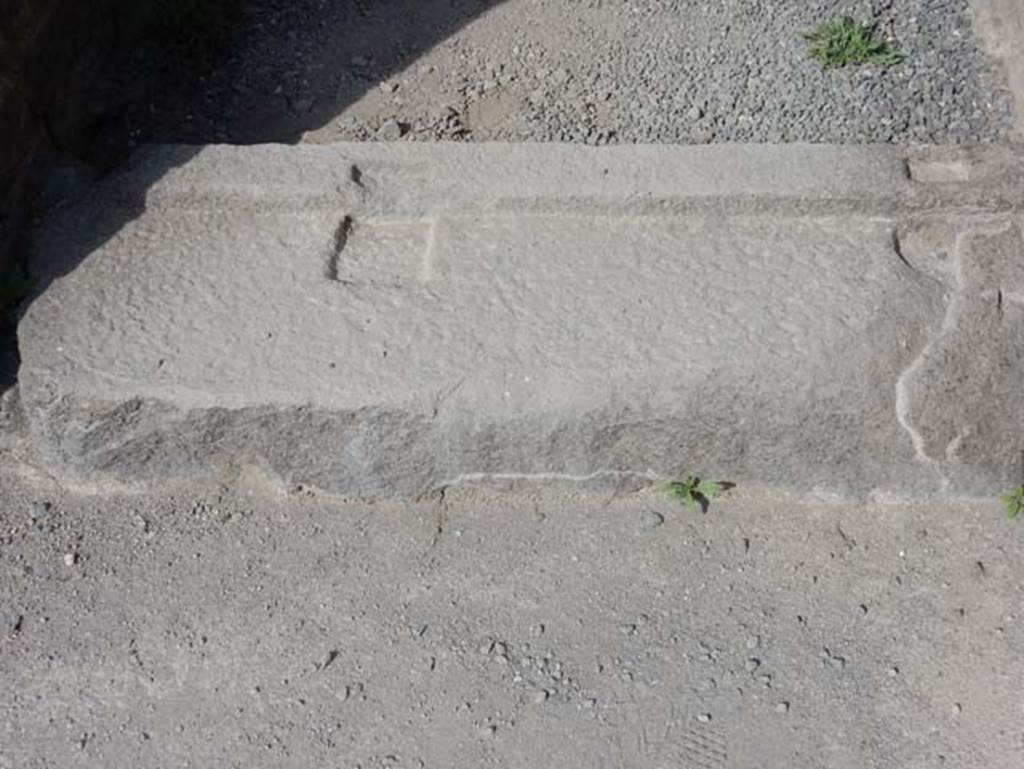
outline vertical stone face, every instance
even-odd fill
[[[1006,78],[1006,84],[1012,95],[1015,117],[1011,139],[1024,142],[1024,11],[1019,0],[971,0],[971,5],[974,27],[983,48],[992,56],[1000,61]]]
[[[95,121],[125,96],[112,89],[105,93],[99,86],[125,51],[137,40],[145,9],[153,0],[88,0],[0,0],[0,137],[0,262],[1,275],[14,257],[17,238],[29,214],[31,202],[57,155],[68,155],[81,159],[89,153],[90,133]]]
[[[0,19],[4,19],[0,31],[0,134],[4,139],[0,144],[0,275],[4,274],[11,258],[11,240],[17,224],[27,214],[23,202],[25,185],[33,159],[38,155],[39,146],[45,134],[45,125],[33,114],[32,105],[35,92],[44,79],[35,64],[39,52],[33,52],[42,32],[50,24],[58,0],[30,4],[24,0],[3,0],[0,4]]]

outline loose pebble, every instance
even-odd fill
[[[497,726],[492,724],[485,724],[480,727],[478,731],[479,735],[484,738],[491,738],[495,736],[497,731]]]
[[[395,119],[387,119],[380,127],[377,132],[377,138],[382,141],[395,141],[402,138],[404,130],[401,124]]]

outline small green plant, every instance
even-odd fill
[[[1018,517],[1024,509],[1024,484],[1015,489],[999,497],[1004,506],[1004,511],[1007,519],[1012,520]]]
[[[704,480],[695,476],[688,476],[682,480],[670,481],[663,486],[663,490],[671,497],[679,501],[689,508],[706,512],[712,499],[733,485],[729,483]]]
[[[837,68],[852,64],[874,64],[880,66],[890,66],[899,63],[905,57],[892,49],[888,42],[875,36],[877,23],[870,21],[858,22],[849,17],[843,17],[825,23],[812,30],[803,33],[803,37],[809,42],[809,54],[818,61],[824,69]]]

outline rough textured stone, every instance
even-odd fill
[[[1015,141],[1024,141],[1024,11],[1019,0],[970,0],[974,29],[984,49],[1001,62],[1006,78],[1006,84],[1014,105],[1014,124],[1011,135]]]
[[[1017,477],[1021,421],[1020,200],[1016,184],[1023,160],[1015,149],[901,151],[894,149],[811,147],[589,148],[528,145],[433,146],[396,144],[239,148],[152,148],[93,200],[52,217],[38,238],[38,269],[55,277],[21,320],[21,396],[32,439],[49,465],[70,478],[140,480],[254,465],[287,481],[352,494],[406,494],[480,477],[618,480],[665,476],[688,470],[727,478],[847,492],[989,492]]]

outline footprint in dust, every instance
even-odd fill
[[[726,764],[728,754],[724,734],[709,723],[697,723],[691,726],[682,727],[671,732],[663,743],[657,746],[655,766],[661,769],[722,769]]]

